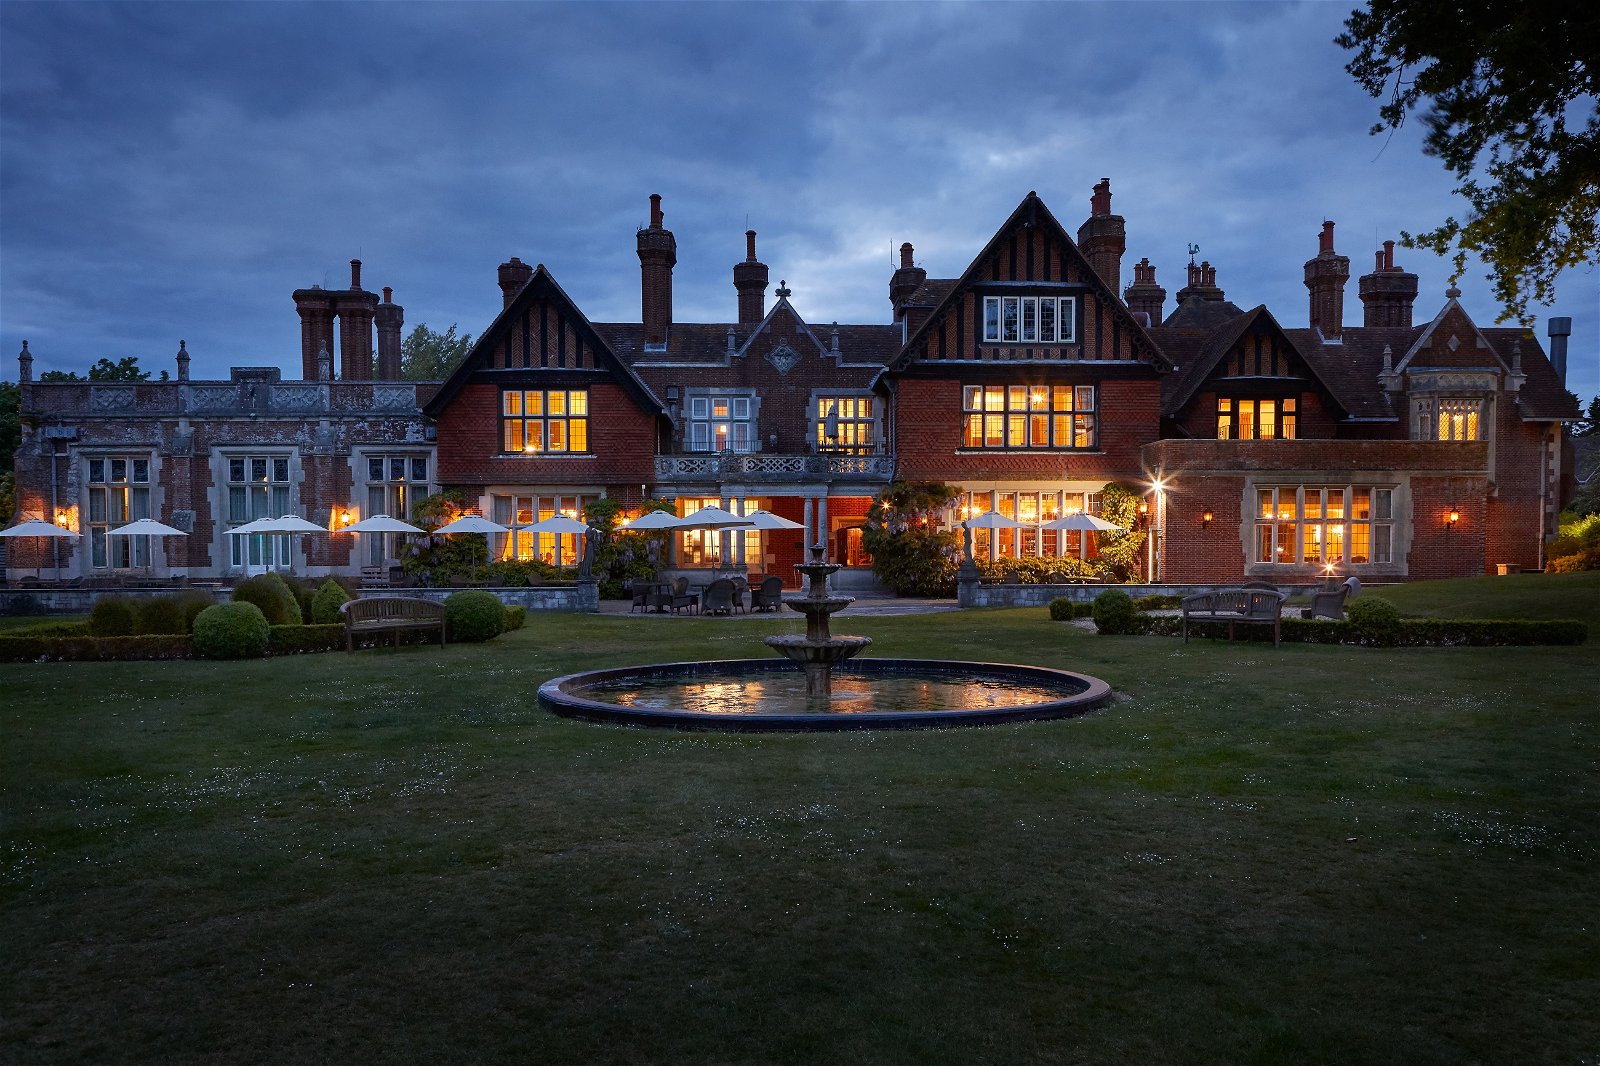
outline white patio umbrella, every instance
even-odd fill
[[[964,520],[961,524],[968,529],[988,529],[992,530],[1001,529],[1018,528],[1022,526],[1021,522],[1005,516],[994,510],[990,510],[981,515]]]
[[[1045,524],[1043,528],[1050,530],[1097,532],[1124,532],[1126,528],[1086,513],[1077,513]]]
[[[667,511],[654,510],[645,513],[617,527],[618,529],[626,531],[655,531],[678,528],[682,526],[682,520],[672,513]]]
[[[435,534],[451,535],[456,534],[482,534],[510,532],[510,528],[477,515],[466,514],[452,522],[431,531]],[[485,563],[487,560],[487,538],[485,538]]]
[[[750,520],[752,528],[763,531],[800,530],[805,528],[803,523],[793,521],[765,510],[756,510],[743,516]]]
[[[755,527],[755,522],[748,517],[736,515],[720,507],[712,506],[702,508],[677,522],[676,528],[685,530],[696,529],[746,528]]]
[[[326,528],[293,515],[285,515],[275,519],[262,519],[260,527],[254,532],[277,534],[294,534],[327,533]]]
[[[74,531],[40,519],[32,519],[0,531],[0,537],[9,538],[33,537],[40,538],[63,538],[76,539],[81,535]],[[36,567],[36,578],[41,576],[42,567]]]
[[[263,517],[226,531],[227,535],[256,535],[271,532],[264,526],[275,520]]]
[[[108,531],[108,536],[120,535],[150,537],[163,536],[187,536],[188,533],[150,518],[143,518]],[[153,571],[153,558],[148,567]]]
[[[590,528],[583,522],[561,514],[556,514],[551,517],[529,525],[518,527],[521,532],[552,534],[579,534],[586,533]]]
[[[374,515],[367,518],[343,527],[337,532],[356,533],[424,533],[423,529],[386,515]]]

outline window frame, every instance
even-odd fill
[[[1298,440],[1299,396],[1259,396],[1217,395],[1215,408],[1216,424],[1216,440]],[[1264,405],[1272,405],[1270,421],[1262,419]],[[1249,436],[1239,432],[1247,426],[1250,431]],[[1248,406],[1249,420],[1247,424],[1245,410]]]
[[[544,457],[571,455],[593,455],[589,424],[592,417],[588,387],[564,388],[502,388],[500,396],[500,454],[508,456]],[[537,446],[530,446],[529,429],[537,426]],[[531,413],[532,397],[537,397],[537,413]],[[561,447],[551,447],[551,442],[559,437]],[[512,447],[513,441],[520,441],[520,446]]]
[[[1076,322],[1077,296],[1047,296],[1016,294],[984,296],[980,318],[983,344],[1047,345],[1076,344]],[[1047,316],[1050,320],[1049,329],[1044,328]],[[1044,312],[1048,305],[1049,315]]]
[[[685,407],[683,446],[686,452],[714,454],[729,451],[739,454],[751,454],[759,451],[759,435],[757,431],[758,399],[753,391],[702,390],[688,394]]]
[[[873,455],[879,452],[879,409],[878,398],[869,393],[828,392],[814,395],[811,417],[812,446],[816,453],[834,455]],[[827,432],[830,417],[833,421],[834,433],[830,436]],[[843,414],[839,410],[841,405],[847,408]]]
[[[971,451],[1061,451],[1090,452],[1099,450],[1098,386],[1093,384],[1042,384],[962,385],[961,449]]]
[[[1393,566],[1399,520],[1395,514],[1395,484],[1255,484],[1250,555],[1251,563],[1290,566]]]

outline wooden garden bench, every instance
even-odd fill
[[[381,597],[365,597],[347,601],[340,606],[340,613],[346,629],[347,651],[354,651],[354,638],[357,634],[395,632],[395,647],[399,647],[400,631],[438,629],[441,647],[446,641],[446,608],[441,604],[428,600],[410,597],[385,596]]]
[[[1197,593],[1184,597],[1181,603],[1184,639],[1187,644],[1189,622],[1225,622],[1228,627],[1228,639],[1233,639],[1235,625],[1268,625],[1272,627],[1275,646],[1280,642],[1282,604],[1289,597],[1281,591],[1265,589],[1246,589],[1240,588]]]

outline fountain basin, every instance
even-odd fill
[[[806,698],[805,671],[782,659],[758,659],[645,665],[572,674],[546,681],[538,690],[539,703],[558,715],[600,722],[678,729],[747,732],[962,727],[1070,717],[1095,709],[1110,700],[1111,688],[1100,679],[1078,673],[1028,666],[963,661],[867,658],[833,664],[832,697],[822,711]]]
[[[837,664],[854,656],[872,643],[871,638],[862,636],[832,636],[823,641],[816,641],[806,635],[784,634],[765,638],[764,643],[789,659],[798,663],[812,662],[816,663]]]

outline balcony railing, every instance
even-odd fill
[[[893,477],[895,457],[882,455],[870,456],[814,454],[737,454],[725,452],[714,454],[656,456],[654,461],[656,478],[662,483],[715,481],[733,479],[758,483],[844,482],[887,482]]]

